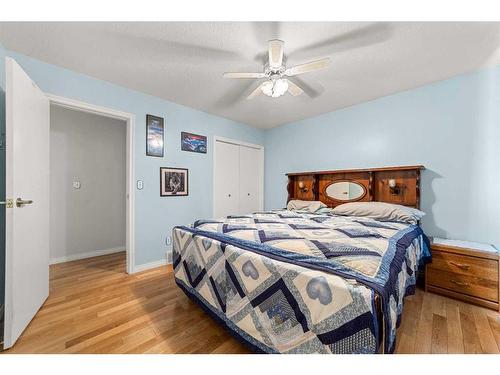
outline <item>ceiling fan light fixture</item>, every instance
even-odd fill
[[[268,96],[272,96],[273,86],[272,80],[271,82],[270,80],[265,82],[261,85],[261,89],[264,94]]]
[[[306,73],[315,71],[326,68],[331,62],[330,58],[325,58],[294,66],[287,68],[284,52],[284,42],[280,40],[275,39],[268,41],[268,61],[264,66],[263,72],[227,72],[223,74],[223,78],[240,79],[258,79],[265,78],[265,81],[255,88],[247,97],[247,99],[252,99],[258,96],[263,95],[275,98],[283,96],[288,91],[294,98],[304,93],[300,85],[287,78]]]
[[[288,88],[288,84],[287,80],[283,79],[276,79],[274,80],[270,80],[263,83],[261,87],[262,92],[267,96],[276,98],[281,96],[285,94],[287,92]]]

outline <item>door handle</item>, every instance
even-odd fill
[[[17,207],[21,207],[28,204],[32,204],[33,202],[33,200],[24,200],[20,198],[17,198],[16,201],[16,205]]]

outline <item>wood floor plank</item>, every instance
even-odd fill
[[[453,302],[454,301],[448,300],[446,306],[447,331],[448,339],[448,353],[453,354],[464,354],[463,336],[460,321],[460,313],[458,304]]]
[[[479,354],[483,353],[479,339],[477,329],[474,318],[473,314],[473,310],[468,304],[464,303],[459,303],[460,316],[460,320],[462,329],[464,346],[464,352],[467,353]]]
[[[228,353],[242,354],[251,352],[213,320],[195,303],[188,298],[175,284],[171,266],[164,266],[132,275],[125,274],[125,252],[58,264],[50,266],[50,296],[15,345],[4,353]],[[500,346],[500,314],[495,312],[422,291],[417,289],[416,294],[406,299],[401,326],[397,332],[396,353],[466,353],[485,352],[498,353]]]
[[[436,295],[432,295],[432,310],[433,314],[435,314],[440,316],[444,318],[446,318],[446,298],[444,297],[440,297]]]
[[[415,353],[431,353],[432,345],[432,327],[433,323],[432,302],[434,295],[427,293],[425,293],[422,299],[422,304],[421,311],[418,322],[417,326],[417,330],[418,334],[415,343]]]
[[[483,352],[491,354],[498,354],[499,352],[498,347],[486,314],[482,309],[478,308],[473,310],[473,313],[477,331],[480,344]]]
[[[494,337],[497,344],[497,347],[500,352],[500,315],[495,317],[489,314],[488,315],[488,321],[490,325]]]
[[[434,354],[443,354],[448,353],[448,338],[447,319],[441,315],[433,314],[432,333],[432,337],[431,352]]]
[[[407,297],[405,304],[403,318],[402,316],[403,321],[398,331],[397,342],[399,346],[396,350],[397,353],[408,354],[415,352],[415,345],[417,337],[417,329],[420,318],[422,306],[423,293],[421,290],[417,290],[415,295]]]

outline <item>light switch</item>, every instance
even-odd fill
[[[138,190],[142,190],[143,188],[143,180],[137,180],[137,188]]]
[[[81,184],[80,181],[73,181],[73,188],[75,189],[79,189],[81,188]]]

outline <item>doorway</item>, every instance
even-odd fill
[[[126,251],[126,166],[126,122],[120,120],[86,112],[70,109],[51,104],[50,109],[50,241],[49,249],[50,265]]]
[[[57,210],[51,217],[50,240],[51,247],[50,260],[52,264],[122,251],[126,251],[126,273],[134,273],[134,174],[133,161],[134,115],[48,94],[51,109],[51,163],[56,163],[51,170],[51,210]],[[64,203],[57,200],[61,192],[66,195]],[[83,227],[87,221],[95,231]],[[71,226],[61,230],[60,223]],[[67,120],[72,117],[77,120],[71,124]],[[78,168],[72,170],[68,160],[72,161],[73,167]],[[71,145],[75,146],[76,150],[66,149]],[[67,160],[62,163],[57,159],[62,158]],[[80,217],[71,216],[82,212]],[[116,222],[109,222],[114,217]],[[69,141],[71,135],[74,139]]]

